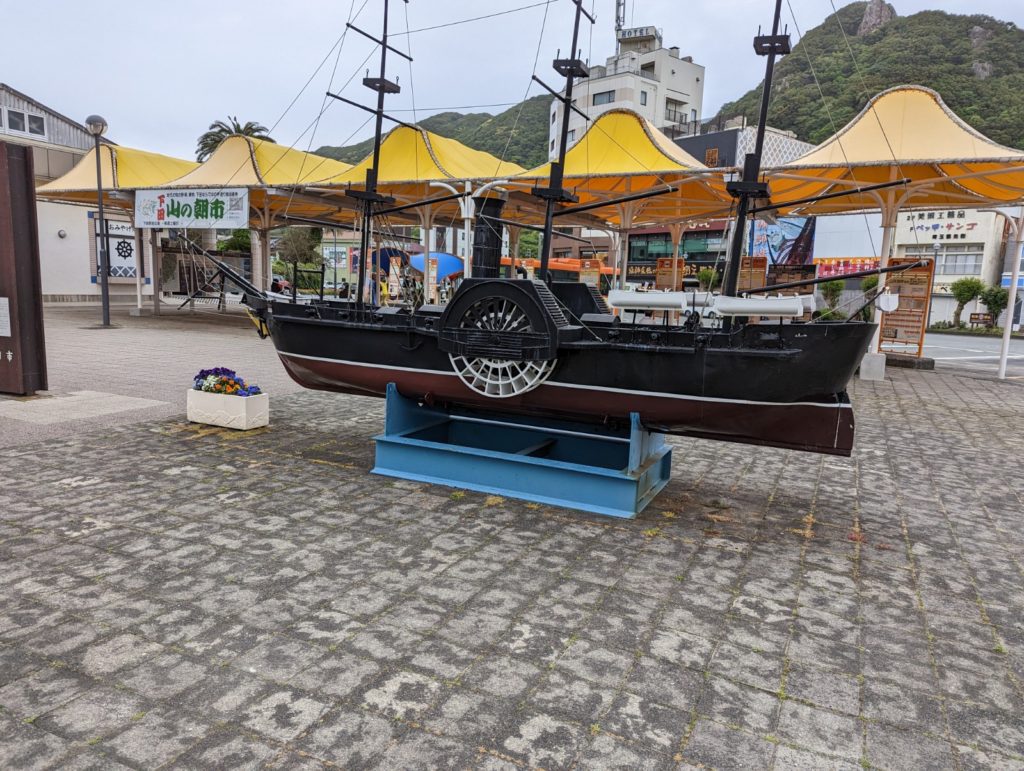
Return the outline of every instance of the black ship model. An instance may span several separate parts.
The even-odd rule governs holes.
[[[538,279],[502,277],[500,198],[478,198],[471,277],[463,279],[447,305],[383,306],[367,302],[364,291],[349,299],[317,298],[299,301],[263,293],[241,279],[245,298],[262,334],[268,334],[291,378],[307,388],[383,397],[391,382],[404,397],[434,406],[602,423],[628,422],[633,412],[650,431],[840,455],[852,453],[855,417],[846,390],[872,337],[876,325],[853,316],[847,320],[805,320],[802,299],[736,297],[745,221],[752,213],[782,208],[771,203],[767,183],[760,179],[760,162],[775,57],[790,52],[789,37],[779,31],[781,0],[777,0],[772,33],[755,37],[754,48],[767,62],[755,151],[746,157],[741,178],[727,184],[737,211],[721,295],[713,298],[720,320],[709,328],[698,311],[657,324],[625,323],[594,288],[583,283],[552,281],[548,266],[553,222],[563,212],[582,208],[562,182],[574,82],[589,75],[581,58],[555,59],[553,68],[566,79],[563,93],[548,88],[563,104],[558,160],[551,163],[549,183],[531,190],[544,204],[544,222]],[[385,94],[399,91],[384,75],[388,46],[386,0],[379,77],[366,77],[364,84],[377,92],[375,143],[364,189],[348,190],[362,211],[361,255],[370,255],[373,219],[396,210],[393,200],[377,191],[376,170],[379,162]],[[576,6],[571,52],[577,52],[581,16],[593,21],[579,0],[571,0]],[[367,286],[367,259],[360,259],[358,288]],[[795,286],[788,284],[761,288],[762,294]],[[621,201],[660,193],[655,191],[615,199]]]

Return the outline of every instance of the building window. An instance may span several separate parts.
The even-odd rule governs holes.
[[[557,111],[553,111],[551,115],[551,122],[553,125],[556,119]]]
[[[984,243],[941,243],[937,255],[935,275],[981,276],[984,254]],[[931,243],[927,244],[909,245],[904,249],[907,256],[920,256],[931,257],[936,255],[936,251]]]
[[[570,129],[567,134],[567,141],[572,143],[575,139],[575,129]]]
[[[640,95],[640,103],[643,107],[647,105],[647,92],[641,90]]]
[[[13,131],[24,132],[26,131],[25,118],[25,114],[21,112],[12,110],[8,110],[8,128]]]
[[[552,151],[553,153],[555,146],[555,141],[553,138],[550,143],[550,151]]]
[[[592,104],[594,106],[613,103],[615,99],[615,94],[614,90],[596,93],[592,96]]]
[[[22,111],[7,109],[7,127],[10,131],[17,132],[26,133],[37,136],[45,136],[45,120],[42,116],[27,114]]]

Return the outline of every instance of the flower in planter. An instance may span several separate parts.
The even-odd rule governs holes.
[[[232,370],[226,368],[219,367],[201,370],[194,378],[193,389],[207,392],[246,397],[262,393],[260,388],[255,385],[249,385]]]

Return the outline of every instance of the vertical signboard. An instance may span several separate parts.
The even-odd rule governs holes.
[[[113,220],[105,218],[104,222],[107,232],[107,258],[109,269],[108,275],[113,278],[135,278],[138,267],[137,261],[135,231],[130,222]],[[95,254],[99,255],[100,241],[99,221],[97,217],[93,219],[97,243]]]
[[[685,270],[685,260],[680,257],[663,257],[656,260],[655,283],[655,287],[659,289],[666,289],[674,291],[679,291],[682,287]],[[673,274],[676,278],[673,284]]]
[[[882,314],[879,347],[880,352],[902,353],[918,357],[923,356],[923,346],[928,316],[934,272],[934,261],[928,260],[924,265],[889,274],[885,284],[890,292],[899,296],[899,304],[896,310]],[[890,268],[918,262],[920,257],[892,257],[889,262]]]
[[[0,142],[0,393],[27,395],[47,388],[47,378],[42,316],[41,283],[32,156],[32,148]]]
[[[768,266],[768,257],[755,255],[742,258],[737,285],[737,291],[741,292],[764,287],[766,283]]]
[[[581,259],[580,266],[579,281],[587,285],[600,288],[600,278],[603,261],[599,259]]]

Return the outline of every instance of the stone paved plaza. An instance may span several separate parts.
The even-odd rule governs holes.
[[[851,460],[690,440],[677,440],[673,481],[637,521],[619,521],[488,496],[371,476],[372,436],[382,425],[380,400],[297,391],[288,387],[269,347],[241,328],[147,320],[112,331],[83,330],[74,316],[48,315],[53,409],[77,390],[136,395],[134,367],[154,358],[152,405],[45,425],[3,413],[0,460],[0,768],[158,768],[650,768],[1024,768],[1024,536],[1021,532],[1024,387],[945,373],[891,371],[885,383],[855,385],[859,448]],[[233,365],[274,391],[271,427],[244,434],[185,423],[182,397],[195,367]],[[107,336],[121,334],[144,343],[143,355]],[[64,352],[85,352],[69,367]]]

